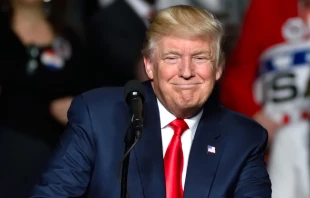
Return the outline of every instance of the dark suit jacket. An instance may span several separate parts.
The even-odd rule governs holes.
[[[90,66],[93,70],[95,86],[122,86],[128,81],[136,77],[136,66],[138,61],[141,57],[141,52],[146,30],[146,26],[143,21],[133,9],[123,0],[117,0],[107,7],[99,11],[91,20],[87,30],[87,35],[89,46],[89,52],[93,62]]]
[[[118,179],[118,169],[123,156],[124,145],[123,138],[130,121],[130,117],[127,106],[123,98],[123,88],[101,88],[83,94],[74,100],[69,111],[69,122],[68,127],[61,140],[55,155],[52,160],[41,181],[36,187],[31,197],[77,197],[87,193],[88,197],[97,198],[120,198],[120,183]],[[206,104],[194,138],[190,154],[184,192],[184,198],[216,198],[221,197],[232,198],[271,198],[271,184],[265,168],[263,154],[267,140],[267,132],[260,125],[246,117],[231,111],[221,106],[210,98]],[[165,198],[165,186],[163,156],[159,113],[156,98],[150,83],[145,82],[146,98],[144,105],[144,125],[142,137],[132,152],[130,158],[128,181],[128,189],[131,198]],[[216,153],[208,153],[207,149],[208,145],[215,147]]]

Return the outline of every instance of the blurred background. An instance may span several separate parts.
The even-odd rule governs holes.
[[[0,197],[19,198],[27,197],[40,175],[67,122],[66,114],[73,97],[88,90],[104,86],[123,86],[127,81],[135,78],[142,81],[147,80],[141,54],[144,35],[153,14],[157,11],[173,5],[184,4],[204,8],[211,12],[222,22],[226,32],[222,46],[226,56],[225,71],[215,88],[219,100],[227,107],[251,117],[265,127],[269,135],[269,139],[265,159],[273,185],[273,198],[310,198],[310,154],[309,150],[310,132],[309,127],[310,97],[310,0],[0,0],[0,180]]]

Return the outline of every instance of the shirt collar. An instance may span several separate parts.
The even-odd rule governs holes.
[[[168,126],[170,122],[171,122],[177,118],[167,110],[157,98],[157,100],[159,111],[160,119],[161,129],[162,129]],[[190,130],[190,131],[195,132],[197,128],[199,122],[203,112],[203,110],[201,110],[198,114],[193,117],[186,119],[183,120],[187,123],[187,124]]]

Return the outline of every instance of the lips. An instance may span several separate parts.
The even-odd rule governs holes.
[[[200,84],[197,83],[193,84],[193,83],[189,84],[174,84],[175,87],[183,89],[188,89],[196,87]]]

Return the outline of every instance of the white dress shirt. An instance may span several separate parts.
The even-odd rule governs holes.
[[[189,156],[191,148],[192,142],[194,138],[199,121],[202,115],[203,111],[200,111],[197,115],[189,119],[184,119],[184,120],[187,124],[189,128],[182,134],[181,138],[183,154],[184,162],[182,176],[182,184],[184,190],[185,178],[186,180],[186,174],[188,163]],[[164,157],[168,146],[172,138],[174,133],[173,129],[168,124],[177,118],[172,114],[163,106],[159,100],[157,100],[159,110],[161,129],[162,142],[163,148],[163,157]]]

